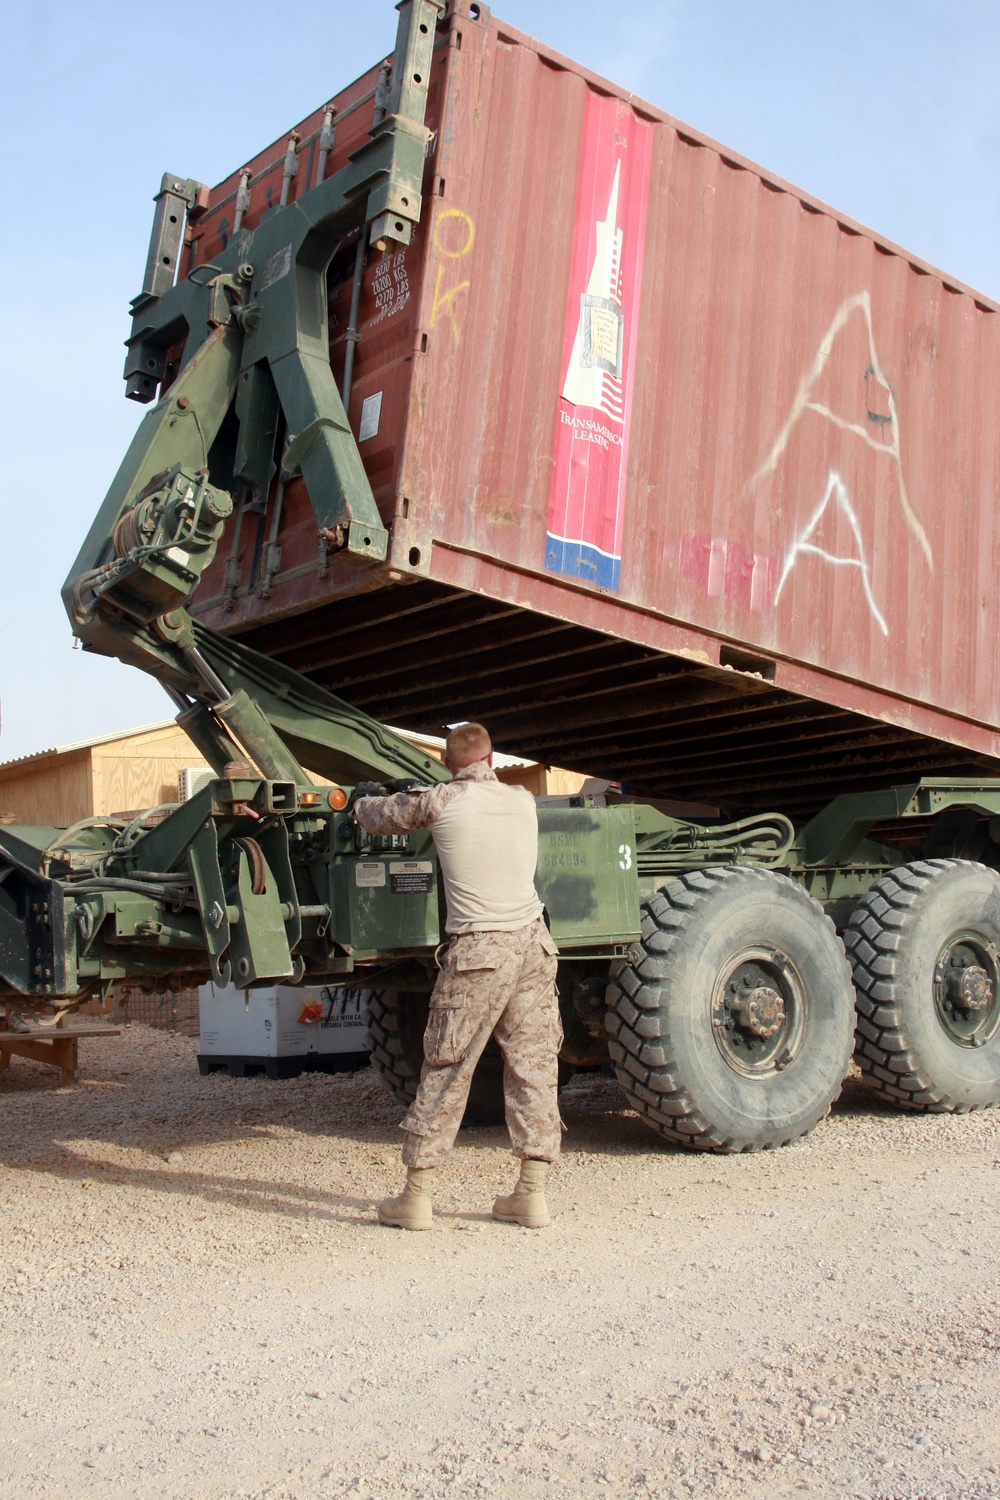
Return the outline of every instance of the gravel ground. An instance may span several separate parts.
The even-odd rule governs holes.
[[[372,1073],[276,1082],[197,1074],[197,1042],[136,1026],[119,1039],[81,1042],[81,1083],[65,1089],[56,1073],[18,1058],[0,1078],[0,1225],[4,1311],[0,1371],[0,1494],[26,1495],[301,1500],[330,1496],[853,1496],[892,1500],[1000,1495],[998,1306],[1000,1117],[897,1116],[850,1081],[833,1115],[807,1141],[774,1154],[726,1158],[685,1155],[660,1144],[628,1109],[615,1083],[581,1075],[564,1091],[565,1155],[551,1177],[552,1228],[535,1232],[492,1223],[488,1207],[515,1175],[502,1130],[464,1131],[438,1194],[436,1232],[411,1235],[376,1225],[373,1200],[398,1187],[398,1107]]]

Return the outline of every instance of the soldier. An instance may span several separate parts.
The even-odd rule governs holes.
[[[563,1040],[555,984],[558,951],[542,919],[543,908],[533,885],[537,856],[537,816],[533,797],[526,789],[503,785],[492,771],[492,745],[484,726],[466,722],[447,736],[444,763],[454,776],[452,782],[383,796],[369,796],[370,783],[356,789],[353,815],[361,827],[372,833],[404,833],[429,826],[436,847],[446,894],[448,944],[432,996],[424,1042],[425,1059],[416,1099],[401,1123],[407,1180],[402,1193],[378,1204],[380,1222],[409,1230],[432,1227],[431,1187],[435,1170],[451,1149],[465,1109],[473,1072],[491,1034],[503,1051],[505,1113],[514,1153],[521,1158],[520,1174],[512,1194],[495,1199],[493,1218],[534,1228],[550,1223],[543,1190],[548,1164],[558,1157],[562,1127],[557,1104],[558,1050]]]

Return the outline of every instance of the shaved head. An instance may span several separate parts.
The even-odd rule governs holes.
[[[470,722],[457,726],[449,731],[446,739],[445,750],[446,762],[453,771],[461,770],[479,760],[485,760],[492,754],[492,744],[487,730],[480,724]]]

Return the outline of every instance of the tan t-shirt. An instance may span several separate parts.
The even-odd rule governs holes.
[[[484,761],[478,761],[460,771],[452,782],[380,798],[362,798],[355,804],[354,815],[360,826],[371,833],[405,833],[429,826],[441,866],[447,902],[446,931],[451,934],[485,931],[515,931],[540,918],[544,909],[533,884],[537,860],[538,825],[534,799],[525,788],[503,785]]]

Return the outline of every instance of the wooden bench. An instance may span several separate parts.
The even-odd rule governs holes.
[[[61,1069],[64,1085],[77,1081],[78,1067],[78,1041],[82,1038],[116,1036],[121,1034],[121,1028],[107,1027],[88,1029],[34,1029],[28,1032],[0,1031],[0,1068],[9,1068],[12,1054]]]

